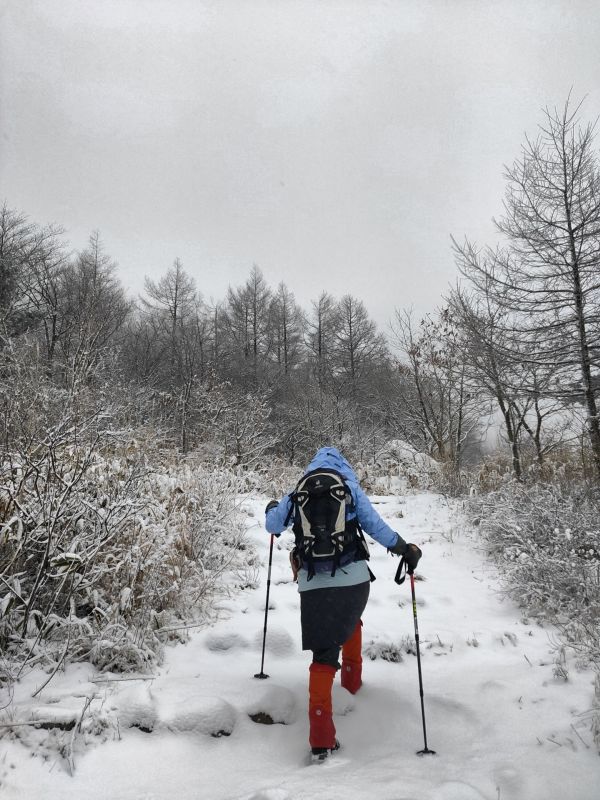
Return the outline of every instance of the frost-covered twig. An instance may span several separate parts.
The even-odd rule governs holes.
[[[71,637],[71,628],[69,625],[67,640],[62,654],[57,661],[55,666],[48,678],[44,681],[42,685],[31,694],[32,698],[34,698],[48,685],[64,662],[70,647]]]

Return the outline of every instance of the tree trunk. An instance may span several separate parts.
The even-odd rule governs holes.
[[[506,406],[502,397],[497,394],[497,399],[504,419],[507,436],[511,448],[513,471],[515,476],[518,481],[522,481],[522,469],[517,438],[514,429],[510,408]]]
[[[580,350],[582,385],[584,392],[585,402],[588,414],[587,419],[588,429],[597,481],[600,482],[600,426],[596,401],[591,372],[590,358],[582,291],[574,237],[570,227],[570,216],[568,211],[569,232],[574,284],[574,297],[576,309]]]

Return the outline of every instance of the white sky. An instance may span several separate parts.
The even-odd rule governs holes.
[[[361,298],[383,326],[396,308],[412,305],[420,312],[433,308],[455,272],[449,236],[495,240],[491,217],[500,213],[503,189],[502,166],[518,156],[525,131],[534,132],[544,105],[562,105],[572,85],[577,100],[587,94],[587,117],[600,114],[600,4],[591,0],[524,0],[493,2],[461,0],[270,0],[0,0],[0,197],[39,223],[56,222],[64,225],[73,248],[83,248],[92,229],[99,229],[107,250],[119,263],[124,284],[137,293],[145,275],[160,276],[178,255],[206,297],[223,298],[228,285],[242,283],[255,262],[273,286],[284,279],[305,307],[325,289],[337,296],[349,291]]]

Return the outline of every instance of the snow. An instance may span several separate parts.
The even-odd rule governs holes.
[[[438,755],[417,757],[423,741],[410,587],[392,582],[398,562],[373,542],[371,566],[377,577],[364,618],[364,685],[355,697],[339,686],[339,677],[334,688],[334,717],[343,749],[323,765],[306,767],[308,724],[306,711],[309,654],[301,651],[298,593],[290,578],[287,550],[292,538],[283,536],[275,543],[264,670],[271,677],[257,681],[261,658],[269,538],[262,526],[265,497],[246,499],[248,532],[262,556],[262,584],[221,601],[215,626],[191,631],[188,643],[168,648],[165,662],[153,680],[95,681],[91,665],[72,665],[32,699],[31,694],[48,676],[33,672],[16,685],[11,720],[50,719],[83,722],[69,731],[17,727],[19,739],[0,739],[0,797],[10,799],[160,800],[175,797],[188,800],[351,800],[374,797],[378,800],[539,800],[565,796],[572,800],[591,800],[599,795],[600,761],[591,741],[589,712],[593,693],[593,673],[578,669],[567,653],[568,681],[555,677],[555,630],[529,623],[511,601],[502,598],[494,568],[484,558],[474,535],[463,529],[458,511],[434,494],[424,492],[403,497],[373,497],[379,511],[407,540],[416,542],[424,552],[416,587],[421,643],[428,744]],[[69,757],[59,755],[58,742],[67,742]],[[90,696],[89,712],[81,715]]]
[[[389,475],[405,478],[411,486],[424,489],[430,486],[433,479],[440,471],[440,465],[430,456],[425,453],[420,452],[406,441],[395,439],[387,442],[377,458],[378,465],[385,468]]]

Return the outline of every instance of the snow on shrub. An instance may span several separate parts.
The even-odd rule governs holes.
[[[435,485],[440,471],[440,465],[430,456],[417,450],[412,445],[402,440],[394,439],[387,442],[382,448],[372,463],[366,466],[362,465],[358,468],[359,478],[366,483],[371,491],[382,493],[389,493],[391,484],[400,479],[404,486],[394,485],[395,490],[405,490],[406,487],[418,489],[428,489]]]
[[[100,670],[144,670],[159,657],[163,643],[188,621],[208,615],[212,596],[239,581],[255,557],[249,549],[235,499],[238,492],[238,479],[227,470],[211,470],[171,454],[172,464],[167,459],[155,470],[142,444],[130,441],[124,444],[98,436],[58,436],[9,455],[0,466],[0,645],[14,678],[26,666],[41,662],[55,665],[63,660],[91,660]]]
[[[365,645],[363,652],[365,656],[372,660],[380,659],[394,663],[403,662],[403,653],[406,654],[416,655],[416,645],[413,638],[409,636],[404,636],[399,643],[386,638],[371,638]]]
[[[559,485],[540,483],[525,485],[513,482],[492,493],[470,500],[470,512],[478,521],[489,551],[499,565],[509,592],[532,616],[550,621],[558,627],[564,639],[577,654],[581,663],[592,666],[600,675],[600,629],[597,622],[600,617],[600,507],[597,499],[583,484]],[[600,711],[596,710],[596,729],[600,731]]]
[[[581,626],[600,612],[600,519],[598,504],[583,493],[564,493],[555,486],[543,484],[528,486],[512,484],[503,489],[483,497],[476,503],[489,550],[500,563],[512,593],[535,615],[552,618],[564,626],[571,625],[574,640],[580,640]],[[599,641],[593,641],[594,653],[600,663]]]

